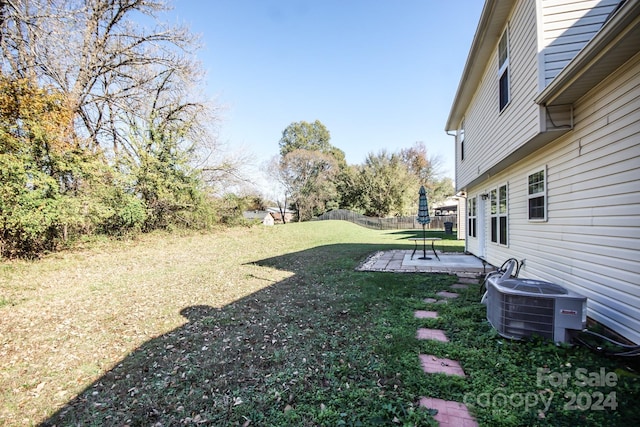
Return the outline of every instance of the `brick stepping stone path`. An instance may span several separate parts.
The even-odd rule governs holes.
[[[459,294],[451,292],[445,291],[441,291],[436,294],[437,295],[446,298],[456,298],[460,295]]]
[[[441,358],[431,355],[420,354],[419,357],[422,368],[425,373],[443,373],[449,375],[455,375],[464,377],[466,376],[459,362],[445,358]]]
[[[449,342],[449,341],[445,334],[443,330],[434,329],[420,328],[417,332],[416,337],[420,340],[435,340],[443,342]]]
[[[434,409],[438,411],[434,417],[439,423],[440,427],[476,427],[479,425],[470,414],[465,404],[453,401],[446,401],[441,399],[424,397],[420,399],[420,406],[422,406],[430,409]]]
[[[427,318],[436,318],[438,317],[438,313],[434,311],[418,310],[414,312],[415,319],[416,318],[422,319]]]
[[[422,397],[419,405],[437,411],[434,417],[441,427],[478,427],[478,423],[471,415],[467,407],[463,403],[428,397]],[[447,375],[466,376],[458,361],[445,358],[439,358],[433,355],[419,354],[419,360],[424,372],[429,374],[442,373]],[[424,340],[435,340],[443,342],[449,341],[444,332],[438,329],[418,328],[416,335],[417,339]],[[448,299],[457,298],[458,294],[454,292],[441,291],[436,294],[444,299],[438,300],[430,298],[423,299],[424,303],[447,303]],[[473,278],[459,277],[459,282],[451,286],[452,289],[467,289],[469,284],[477,284],[477,280]],[[438,318],[438,312],[419,310],[415,312],[415,318]]]

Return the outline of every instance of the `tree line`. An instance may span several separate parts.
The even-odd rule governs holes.
[[[167,26],[157,17],[169,7],[161,0],[126,0],[48,1],[0,0],[0,257],[38,254],[84,236],[96,234],[118,235],[178,226],[202,228],[238,214],[224,202],[211,197],[212,189],[226,188],[238,165],[221,157],[213,126],[218,120],[218,107],[200,94],[204,73],[195,55],[198,41],[185,27]]]
[[[422,143],[396,153],[370,154],[363,165],[347,165],[343,151],[331,145],[329,132],[321,122],[294,122],[285,129],[279,142],[280,154],[269,166],[267,174],[279,184],[279,192],[269,196],[252,193],[243,196],[230,191],[238,182],[248,180],[239,173],[246,159],[225,157],[216,137],[220,108],[203,95],[204,73],[197,57],[198,39],[186,27],[166,25],[160,18],[170,7],[162,0],[64,0],[52,1],[0,0],[0,257],[35,256],[95,235],[119,236],[178,227],[198,229],[242,222],[242,211],[277,203],[283,208],[295,208],[298,220],[306,220],[327,210],[340,207],[375,216],[403,215],[413,211],[418,185],[425,184],[434,200],[454,190],[450,180],[438,178],[437,161],[429,158]]]
[[[423,142],[416,142],[413,146],[394,152],[383,150],[377,153],[369,153],[363,164],[347,165],[343,151],[331,144],[329,131],[319,120],[311,123],[304,121],[291,123],[283,132],[279,142],[280,152],[268,165],[268,174],[279,182],[278,204],[281,208],[289,206],[296,209],[298,220],[306,220],[332,209],[348,209],[373,217],[405,216],[417,213],[418,191],[421,185],[425,186],[432,203],[442,201],[454,193],[453,181],[449,178],[440,176],[440,159],[429,155]]]

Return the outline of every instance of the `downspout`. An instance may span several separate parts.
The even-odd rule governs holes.
[[[461,229],[460,224],[461,221],[465,221],[465,225],[466,224],[466,191],[458,191],[454,197],[464,199],[463,203],[465,207],[465,218],[461,218],[460,211],[462,210],[458,208],[458,212],[457,217],[458,224],[456,224],[457,233],[459,233]],[[454,164],[454,177],[456,183],[458,182],[457,177],[457,166],[455,166],[457,162],[457,144],[454,150],[455,155]],[[451,133],[445,129],[445,133],[449,136],[453,136],[455,140],[455,145],[457,142],[457,132]],[[464,240],[465,242],[465,252],[467,252],[467,246],[466,231],[465,232]],[[460,239],[460,235],[458,234],[458,239]],[[465,231],[467,227],[465,226]]]

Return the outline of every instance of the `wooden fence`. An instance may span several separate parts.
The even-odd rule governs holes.
[[[422,229],[422,225],[417,220],[417,216],[395,217],[386,218],[368,217],[352,211],[341,209],[328,211],[313,220],[340,220],[349,221],[365,227],[379,230],[402,229]],[[432,230],[445,230],[444,222],[452,222],[455,229],[457,222],[457,215],[448,215],[446,216],[430,216],[431,222],[424,228]]]

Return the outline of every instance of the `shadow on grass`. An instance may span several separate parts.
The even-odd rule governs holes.
[[[127,356],[41,425],[179,425],[183,424],[228,425],[335,425],[340,423],[369,425],[389,423],[408,407],[399,408],[393,398],[385,398],[385,385],[394,380],[379,370],[381,362],[371,351],[372,342],[371,329],[376,297],[361,299],[361,283],[377,273],[354,272],[355,266],[373,251],[403,247],[395,245],[346,245],[324,246],[258,261],[256,265],[292,271],[295,275],[218,309],[208,306],[185,307],[180,312],[186,321],[184,325],[145,343]],[[392,275],[378,272],[377,277],[389,284]],[[416,411],[412,416],[429,417]]]
[[[210,425],[221,426],[414,425],[421,426],[436,425],[431,413],[417,404],[422,395],[469,403],[480,424],[495,426],[538,425],[631,426],[640,416],[640,410],[635,403],[640,392],[640,380],[613,361],[578,348],[541,342],[509,342],[497,336],[486,322],[477,287],[458,291],[461,296],[445,304],[426,306],[423,299],[449,287],[457,279],[447,275],[356,272],[354,268],[371,252],[408,247],[403,244],[379,245],[347,244],[328,245],[257,261],[253,264],[294,272],[291,277],[220,308],[193,306],[180,310],[187,323],[140,346],[41,425],[45,426],[92,425],[99,426]],[[572,376],[578,368],[593,372],[606,371],[620,373],[614,389],[582,386],[576,381],[569,381],[567,389],[553,388],[556,398],[550,410],[540,416],[540,407],[525,408],[513,405],[484,404],[477,396],[537,396],[540,392],[535,372],[541,367]],[[418,353],[458,359],[468,376],[461,379],[439,374],[427,376],[419,368]],[[594,396],[616,392],[618,409],[602,411],[567,410],[566,392]],[[442,328],[450,339],[449,343],[418,341],[415,337],[417,327]],[[414,319],[413,309],[438,309],[439,319]]]

